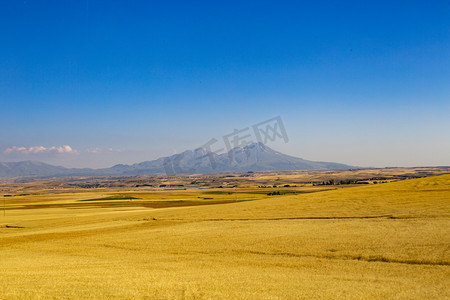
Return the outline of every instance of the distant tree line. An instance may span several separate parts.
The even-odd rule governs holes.
[[[320,182],[322,183],[313,183],[313,186],[328,185],[338,185],[357,184],[370,184],[370,182],[366,180],[362,180],[364,181],[349,179],[345,180],[341,180],[337,181],[338,180],[331,179],[331,180]],[[388,182],[386,181],[372,181],[373,184],[384,183]],[[373,179],[368,179],[371,180]]]
[[[273,192],[267,193],[268,196],[279,195],[280,195],[280,192],[279,191],[275,191]]]

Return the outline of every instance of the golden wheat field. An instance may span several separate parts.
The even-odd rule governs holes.
[[[450,174],[431,177],[326,190],[322,187],[289,190],[285,188],[280,195],[270,196],[258,189],[215,189],[172,191],[121,191],[106,190],[38,193],[13,197],[3,197],[7,209],[0,212],[0,298],[8,299],[286,299],[450,299]]]

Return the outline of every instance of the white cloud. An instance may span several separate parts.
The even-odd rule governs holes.
[[[47,153],[66,154],[78,154],[79,152],[68,145],[64,145],[62,146],[54,146],[50,147],[40,146],[33,146],[28,148],[24,147],[19,147],[15,146],[5,149],[3,153],[6,155],[11,154],[43,154]]]
[[[50,159],[60,157],[58,158],[66,160],[69,159],[80,159],[88,157],[100,157],[107,156],[109,157],[127,152],[127,151],[122,149],[104,148],[90,148],[81,150],[77,150],[68,145],[56,146],[52,146],[48,147],[39,145],[37,146],[26,147],[20,146],[14,146],[7,148],[2,151],[0,149],[0,158],[2,154],[4,159],[8,160],[13,159]]]
[[[100,154],[115,153],[119,153],[124,152],[124,151],[120,149],[106,148],[90,148],[88,149],[87,149],[83,152],[94,154]]]

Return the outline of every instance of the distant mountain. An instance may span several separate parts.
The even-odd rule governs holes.
[[[22,161],[18,162],[0,162],[0,178],[28,177],[42,177],[65,176],[87,176],[96,174],[96,170],[87,168],[67,168],[59,166],[55,166],[37,161]]]
[[[33,161],[23,161],[19,162],[14,162],[0,163],[0,177],[29,177],[52,176],[59,173],[64,172],[67,168],[50,165],[41,162]]]
[[[9,163],[0,163],[0,177],[6,178],[17,177],[39,177],[62,176],[110,176],[156,174],[166,174],[170,175],[179,174],[201,174],[227,172],[238,172],[259,171],[306,170],[343,169],[350,169],[355,167],[339,163],[310,161],[287,155],[274,150],[261,143],[255,143],[242,147],[238,147],[231,149],[228,153],[220,154],[209,152],[202,148],[194,150],[188,150],[178,154],[153,160],[130,165],[119,164],[110,168],[96,169],[88,169],[66,168],[33,161],[28,161]]]

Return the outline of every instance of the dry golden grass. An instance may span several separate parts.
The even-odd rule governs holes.
[[[325,298],[376,299],[394,298],[401,299],[444,299],[450,297],[450,231],[450,175],[303,194],[275,196],[253,193],[205,193],[201,191],[170,191],[154,193],[119,192],[103,191],[91,194],[49,195],[48,203],[77,203],[79,207],[58,207],[35,209],[11,209],[6,212],[6,217],[0,216],[0,299],[88,298],[189,299],[231,298],[236,299],[321,299]],[[133,195],[143,201],[195,201],[198,197],[229,200],[235,198],[236,203],[152,209],[141,205],[97,207],[87,206],[79,199],[92,199],[109,196],[116,193]],[[15,204],[42,202],[30,195]]]

